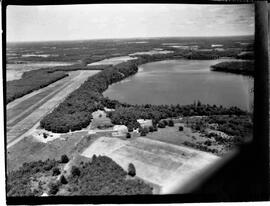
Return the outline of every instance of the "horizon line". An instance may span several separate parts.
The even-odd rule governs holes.
[[[112,38],[101,38],[83,39],[70,39],[62,40],[58,39],[54,40],[42,40],[24,41],[6,41],[7,44],[22,43],[32,43],[51,42],[65,42],[78,41],[82,41],[101,40],[112,40],[137,39],[149,39],[168,38],[211,38],[220,37],[218,38],[227,37],[250,37],[255,35],[253,34],[244,34],[242,35],[228,35],[224,36],[220,35],[212,36],[165,36],[147,37],[130,37]]]

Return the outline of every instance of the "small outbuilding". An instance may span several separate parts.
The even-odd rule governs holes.
[[[151,126],[153,126],[152,120],[150,119],[138,119],[137,121],[140,125],[142,128],[147,128]]]
[[[111,112],[115,111],[115,109],[111,109],[106,107],[104,107],[104,111],[107,112]]]
[[[49,195],[45,192],[42,192],[44,193],[40,196],[47,196]]]

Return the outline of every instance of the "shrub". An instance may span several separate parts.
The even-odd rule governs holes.
[[[179,131],[183,131],[184,130],[183,126],[179,126]]]
[[[143,130],[147,133],[149,133],[149,128],[148,127],[144,127]]]
[[[97,155],[96,157],[95,153],[92,157],[92,159],[93,161],[97,159]]]
[[[71,173],[73,177],[78,176],[80,176],[81,171],[80,171],[78,167],[74,166],[72,166],[71,171]]]
[[[126,134],[126,138],[131,138],[131,136],[129,132]]]
[[[60,183],[63,184],[67,184],[68,183],[64,175],[61,175],[60,179]]]
[[[135,167],[131,162],[128,166],[128,175],[132,176],[133,178],[136,174],[136,170]]]
[[[128,126],[128,132],[133,132],[133,127],[132,126]]]
[[[149,132],[153,132],[154,131],[154,127],[152,126],[149,127]]]
[[[148,134],[144,131],[143,131],[139,134],[142,136],[146,136]]]
[[[54,167],[52,171],[52,175],[55,176],[59,175],[61,173],[59,168],[58,167]]]
[[[146,136],[148,132],[148,129],[146,128],[142,128],[141,133],[140,132],[141,136]]]
[[[204,145],[211,146],[212,142],[209,140],[208,140],[203,143],[206,144]]]
[[[45,140],[48,136],[46,133],[43,133],[43,137]]]
[[[53,160],[54,161],[47,159],[49,160],[46,160],[43,166],[43,169],[46,171],[50,171],[55,165],[57,163]],[[33,163],[34,165],[34,162]]]
[[[55,182],[50,182],[49,185],[49,194],[51,195],[55,195],[59,190],[59,184],[58,184]]]
[[[158,124],[158,128],[165,128],[166,126],[163,122],[159,122]]]
[[[64,155],[61,156],[61,163],[68,163],[69,161],[69,160],[68,156],[64,154]]]
[[[169,128],[170,127],[173,127],[174,125],[174,123],[172,119],[170,119],[168,123]]]
[[[166,120],[161,121],[163,122],[166,127],[168,125],[168,121]]]

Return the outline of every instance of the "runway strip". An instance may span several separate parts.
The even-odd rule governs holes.
[[[7,117],[9,117],[7,120],[7,148],[8,148],[15,144],[26,136],[31,132],[31,129],[35,128],[43,117],[51,111],[60,103],[72,92],[78,88],[81,84],[91,76],[99,72],[99,70],[91,71],[83,70],[85,71],[78,71],[72,72],[71,77],[67,79],[60,84],[55,86],[52,92],[48,92],[48,95],[43,96],[39,94],[42,92],[46,92],[51,89],[52,85],[42,89],[42,91],[37,92],[33,95],[28,95],[28,97],[23,97],[12,104],[7,106]],[[40,95],[40,99],[33,104],[29,98],[35,98],[35,94],[36,95]],[[22,112],[14,112],[17,110]],[[10,114],[13,113],[13,115]]]

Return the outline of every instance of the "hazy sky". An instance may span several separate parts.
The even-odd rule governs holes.
[[[57,40],[91,39],[108,38],[150,37],[179,36],[216,36],[247,35],[254,34],[254,16],[253,5],[215,5],[159,4],[119,4],[115,5],[109,4],[75,5],[53,6],[8,6],[7,11],[7,41],[34,41]]]

